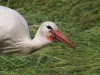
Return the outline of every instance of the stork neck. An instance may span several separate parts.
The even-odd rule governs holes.
[[[24,55],[32,53],[42,47],[48,44],[49,43],[51,42],[49,40],[48,42],[45,38],[45,37],[34,36],[36,37],[32,40],[30,39],[24,39],[24,42],[21,42],[20,45],[22,46],[21,50],[21,54]]]
[[[34,38],[35,39],[32,39],[29,43],[31,44],[29,44],[31,47],[31,52],[33,52],[46,45],[52,42],[46,38],[48,37],[45,37],[41,31],[41,27],[40,27],[37,32]]]
[[[32,40],[32,43],[33,47],[38,48],[39,48],[48,44],[49,43],[50,43],[49,39],[48,41],[46,37],[36,34],[35,38]]]

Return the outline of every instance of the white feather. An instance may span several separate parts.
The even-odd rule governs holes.
[[[59,28],[52,22],[47,21],[47,22],[42,23],[42,24],[38,30],[34,39],[32,41],[30,38],[28,25],[25,19],[16,11],[7,7],[1,6],[0,7],[0,53],[7,54],[17,53],[25,55],[35,51],[36,50],[41,47],[49,43],[51,43],[51,41],[47,40],[47,38],[45,36],[49,35],[49,30],[46,29],[47,24],[48,25],[52,25],[50,26],[55,29],[55,30]]]

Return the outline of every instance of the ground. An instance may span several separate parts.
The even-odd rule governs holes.
[[[76,49],[72,49],[61,43],[55,43],[51,44],[44,48],[32,54],[27,56],[13,55],[1,55],[0,58],[0,75],[100,75],[100,0],[29,0],[0,0],[0,5],[6,6],[16,10],[22,15],[24,16],[27,21],[29,25],[31,37],[34,38],[36,32],[39,25],[43,22],[49,20],[55,22],[58,26],[62,33],[66,35],[72,42],[76,47]]]

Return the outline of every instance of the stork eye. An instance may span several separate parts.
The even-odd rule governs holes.
[[[52,29],[52,27],[51,26],[47,26],[48,29]]]

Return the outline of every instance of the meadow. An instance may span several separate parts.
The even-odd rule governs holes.
[[[26,20],[28,23],[30,30],[31,37],[34,38],[36,32],[38,28],[41,23],[48,20],[51,21],[55,22],[58,26],[61,32],[69,38],[76,47],[76,49],[72,49],[61,43],[56,43],[50,44],[42,49],[41,49],[34,53],[30,55],[25,56],[15,55],[0,55],[0,75],[100,75],[100,0],[0,0],[0,5],[6,6],[16,10],[17,11],[22,15],[23,15]]]

